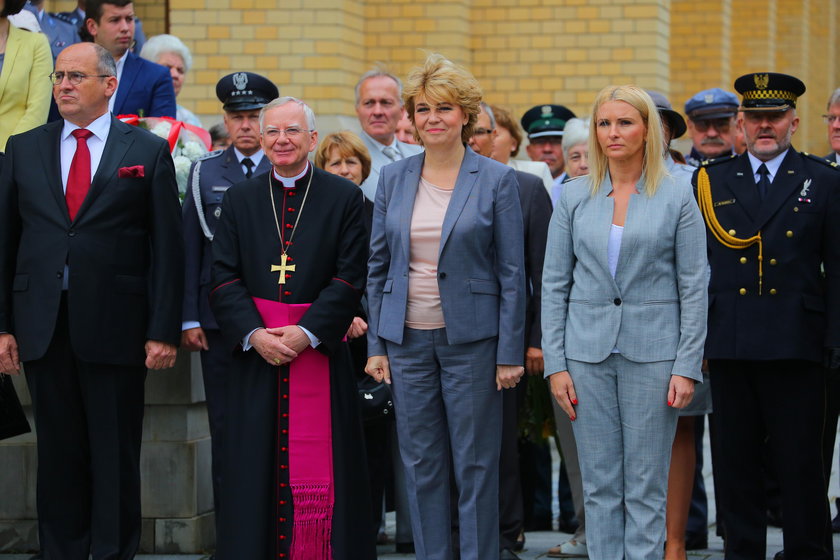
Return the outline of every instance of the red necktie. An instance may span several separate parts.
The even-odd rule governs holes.
[[[90,152],[86,141],[93,133],[86,129],[76,129],[70,133],[77,139],[77,146],[70,167],[65,195],[70,219],[73,221],[89,190],[91,181],[91,161]]]

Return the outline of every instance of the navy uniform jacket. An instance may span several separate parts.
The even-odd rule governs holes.
[[[192,187],[197,161],[190,172],[183,208],[183,224],[186,260],[185,277],[185,289],[182,318],[183,322],[198,321],[204,329],[218,329],[217,323],[210,309],[209,300],[211,266],[213,261],[210,241],[205,235],[200,224]],[[247,180],[246,179],[232,146],[224,150],[220,150],[209,154],[200,160],[199,182],[201,204],[209,231],[215,233],[221,209],[222,200],[226,190],[236,183]],[[254,171],[254,175],[265,173],[270,170],[270,162],[264,156]]]
[[[47,12],[45,12],[43,16],[39,21],[42,31],[47,37],[49,42],[53,60],[55,60],[59,53],[67,46],[80,42],[80,38],[76,27],[62,20]],[[29,1],[23,7],[38,17],[38,10]]]
[[[726,248],[707,230],[708,259],[711,268],[708,334],[705,347],[706,359],[763,360],[796,359],[821,362],[824,347],[840,347],[840,173],[823,159],[797,152],[790,147],[771,185],[767,197],[761,201],[747,154],[714,160],[705,165],[709,175],[715,213],[723,229],[741,239],[748,238],[760,231],[763,239],[763,286],[759,295],[758,245],[740,250]],[[697,186],[698,170],[692,178],[692,185]]]

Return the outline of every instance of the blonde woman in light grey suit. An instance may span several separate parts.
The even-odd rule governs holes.
[[[660,560],[663,550],[668,469],[678,410],[691,402],[695,382],[701,382],[700,367],[706,330],[707,295],[705,229],[689,184],[666,173],[662,152],[662,129],[659,115],[648,94],[634,86],[609,86],[598,94],[592,112],[590,143],[590,175],[567,183],[556,205],[550,226],[543,279],[543,345],[545,364],[553,395],[573,422],[583,480],[589,556],[601,560]]]

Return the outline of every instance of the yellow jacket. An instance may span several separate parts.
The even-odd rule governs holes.
[[[4,151],[9,136],[29,130],[46,122],[48,116],[52,86],[48,77],[53,69],[52,57],[47,37],[43,34],[26,31],[10,25],[4,60],[0,74],[0,151]]]

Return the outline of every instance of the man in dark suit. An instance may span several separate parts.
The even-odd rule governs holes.
[[[548,228],[552,210],[551,200],[538,175],[516,170],[524,226],[526,290],[525,342],[526,350],[525,361],[526,371],[531,375],[541,375],[543,371],[543,361],[541,348],[540,303],[542,272]],[[521,550],[522,545],[518,538],[524,527],[523,499],[520,478],[518,443],[518,405],[524,399],[527,385],[521,383],[515,389],[503,392],[502,427],[502,445],[500,459],[499,519],[500,523],[500,560],[516,560],[515,550]],[[490,158],[496,133],[495,117],[490,107],[482,102],[474,133],[469,143],[470,147],[480,155]]]
[[[828,559],[833,557],[822,455],[822,436],[825,414],[825,367],[836,368],[840,362],[840,173],[826,160],[795,151],[789,140],[800,122],[795,110],[797,98],[805,91],[805,85],[794,77],[770,72],[741,76],[733,85],[743,97],[739,125],[744,131],[748,152],[701,164],[693,179],[708,228],[708,252],[710,268],[708,334],[704,352],[709,361],[715,430],[714,472],[720,494],[718,502],[725,531],[727,560],[765,557],[767,516],[762,473],[765,439],[769,444],[766,453],[778,478],[784,522],[784,556],[791,558]]]
[[[38,439],[38,496],[39,534],[44,557],[71,560],[133,558],[139,544],[141,519],[139,462],[146,370],[172,367],[180,334],[180,311],[183,281],[183,253],[179,207],[173,163],[166,142],[145,131],[121,123],[108,113],[108,100],[117,87],[113,57],[104,49],[88,42],[67,47],[56,61],[53,94],[63,119],[10,138],[0,179],[0,334],[0,372],[19,373],[23,362],[33,402]]]
[[[833,91],[828,101],[826,114],[823,116],[828,128],[828,140],[832,150],[825,158],[840,164],[840,88]]]
[[[182,334],[181,345],[191,351],[201,351],[202,370],[212,442],[212,463],[215,516],[219,518],[223,427],[225,415],[226,381],[229,373],[232,351],[224,342],[218,324],[210,309],[209,298],[212,257],[211,244],[221,212],[222,200],[226,191],[234,184],[268,172],[271,167],[260,146],[259,129],[259,112],[264,105],[279,95],[277,87],[270,81],[262,76],[247,71],[226,75],[217,82],[216,93],[224,108],[224,125],[233,142],[228,149],[211,152],[193,165],[188,182],[188,189],[183,208],[183,224],[186,258]]]
[[[85,28],[95,42],[108,50],[117,62],[117,77],[119,85],[116,93],[110,101],[109,108],[114,115],[129,114],[151,117],[166,116],[175,118],[176,114],[175,94],[170,73],[167,68],[139,57],[129,50],[134,43],[135,23],[133,3],[129,0],[87,0],[86,8]]]

